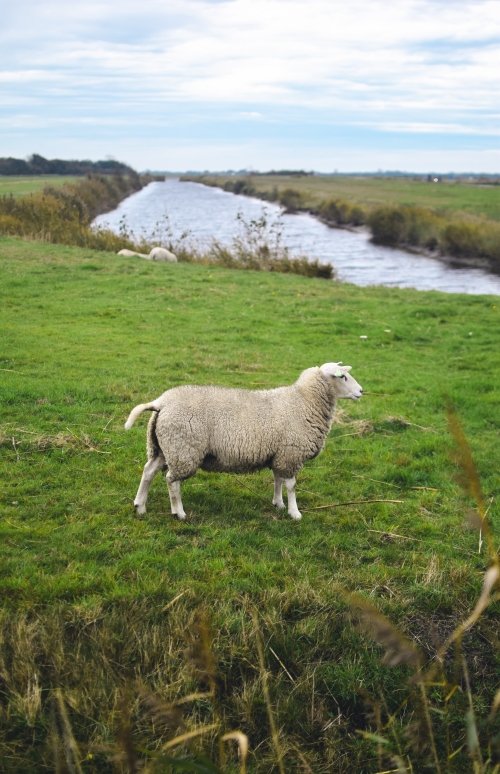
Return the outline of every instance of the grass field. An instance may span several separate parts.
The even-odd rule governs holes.
[[[41,191],[47,185],[58,187],[68,183],[75,183],[82,179],[82,177],[57,175],[47,175],[43,176],[20,176],[4,177],[0,176],[0,196],[5,195],[12,195],[17,198]]]
[[[439,183],[428,182],[418,179],[402,178],[331,176],[271,176],[259,175],[248,178],[258,191],[265,191],[269,193],[276,187],[278,192],[291,187],[303,194],[305,207],[317,207],[321,201],[332,198],[355,202],[369,210],[382,205],[408,205],[434,208],[445,215],[456,212],[465,212],[495,220],[500,220],[500,186],[476,185],[464,182],[443,180]],[[232,179],[222,175],[216,177],[222,182]]]
[[[424,728],[406,665],[391,668],[380,664],[384,649],[360,629],[344,591],[359,591],[432,657],[439,643],[474,608],[489,561],[484,546],[478,554],[478,532],[466,520],[471,502],[456,481],[457,465],[449,458],[453,444],[446,429],[443,393],[450,395],[471,445],[497,534],[500,512],[500,304],[498,298],[362,287],[264,272],[237,272],[192,264],[157,264],[64,246],[0,237],[1,633],[0,639],[0,760],[7,772],[70,771],[68,732],[62,721],[55,720],[54,695],[60,689],[80,753],[82,772],[113,772],[116,739],[121,738],[121,695],[130,696],[133,745],[157,751],[172,735],[176,720],[162,725],[145,711],[136,680],[165,702],[201,690],[188,664],[199,610],[207,611],[214,633],[217,692],[214,700],[198,695],[182,704],[187,729],[216,723],[248,734],[250,772],[280,771],[271,739],[263,687],[266,675],[285,771],[317,774],[402,770],[394,765],[395,754],[413,771],[493,771],[499,741],[490,743],[491,767],[474,768],[478,753],[466,745],[469,706],[460,660],[446,662],[447,678],[440,677],[426,690],[441,768],[428,768]],[[299,523],[274,513],[270,471],[242,477],[201,473],[183,485],[186,524],[172,520],[164,481],[155,479],[144,520],[135,519],[132,503],[145,461],[144,418],[127,434],[122,427],[131,407],[181,383],[217,383],[229,386],[263,389],[293,382],[304,368],[335,359],[351,365],[366,394],[360,402],[343,404],[323,454],[308,464],[298,478]],[[488,756],[488,742],[500,731],[496,720],[488,724],[491,702],[500,681],[498,603],[462,638],[484,759]],[[205,748],[220,761],[215,730],[203,737]],[[263,640],[265,672],[259,666],[255,610]],[[239,771],[236,750],[228,751],[227,772]],[[336,502],[399,500],[316,509]]]

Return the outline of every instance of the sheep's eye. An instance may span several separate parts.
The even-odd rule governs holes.
[[[342,374],[341,377],[342,378],[346,381],[347,381],[347,376],[344,374]]]

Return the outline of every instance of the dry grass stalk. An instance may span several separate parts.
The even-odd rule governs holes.
[[[73,734],[66,707],[61,690],[57,689],[55,693],[58,705],[63,735],[64,749],[68,768],[71,774],[84,774],[80,762],[80,754],[75,740]]]
[[[445,395],[446,410],[449,430],[456,443],[457,449],[455,456],[455,461],[461,469],[462,473],[458,480],[465,492],[475,500],[477,512],[469,516],[471,523],[481,531],[485,536],[490,555],[490,559],[496,566],[500,568],[499,560],[490,525],[487,516],[489,508],[487,508],[478,473],[469,444],[450,399]]]
[[[149,718],[154,726],[162,730],[169,729],[180,729],[184,730],[186,727],[181,710],[174,705],[164,701],[157,696],[143,685],[139,685],[139,697],[146,714]],[[185,701],[193,697],[185,697]]]
[[[280,774],[285,774],[282,751],[274,719],[268,686],[267,672],[265,666],[264,654],[257,612],[254,610],[253,615],[254,630],[258,653],[260,670],[263,692],[267,710],[271,732],[272,739],[276,754]]]
[[[191,740],[215,730],[219,727],[218,723],[213,723],[215,724],[206,725],[175,737],[163,745],[161,749],[164,751],[172,748],[178,746],[178,745]]]
[[[359,611],[364,627],[375,640],[386,648],[386,652],[382,662],[392,668],[401,664],[407,664],[419,669],[423,663],[423,657],[415,646],[373,605],[358,594],[345,592],[345,595],[349,603]]]
[[[186,659],[192,670],[194,677],[199,683],[208,687],[211,697],[215,694],[217,677],[216,666],[216,660],[212,650],[213,634],[206,611],[201,610],[197,613],[195,621],[191,627],[188,637],[188,647],[185,652]]]
[[[237,742],[239,748],[240,762],[240,774],[245,774],[246,770],[246,760],[248,752],[248,738],[243,732],[235,731],[224,734],[221,738],[222,742],[233,740]]]
[[[351,501],[342,503],[337,503],[309,508],[302,508],[302,511],[309,511],[325,509],[338,507],[342,507],[350,505],[354,505],[372,503],[404,503],[404,500],[382,499],[374,499],[372,500]]]
[[[131,721],[130,716],[130,695],[128,690],[121,693],[118,704],[119,714],[119,722],[117,736],[117,741],[123,752],[118,754],[113,757],[114,762],[125,761],[127,765],[128,774],[137,774],[139,767],[139,763],[133,742]]]

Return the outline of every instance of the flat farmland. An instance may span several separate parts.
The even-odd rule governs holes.
[[[8,176],[4,177],[0,176],[0,196],[7,195],[12,195],[16,198],[39,192],[47,185],[58,187],[68,183],[75,183],[82,177],[57,175],[45,175],[43,176]]]
[[[500,185],[480,185],[462,181],[444,179],[438,183],[424,181],[424,179],[347,176],[307,175],[301,176],[263,175],[253,176],[249,175],[244,179],[255,186],[256,191],[270,193],[275,189],[280,192],[287,188],[294,188],[304,196],[303,203],[305,207],[317,208],[322,201],[329,199],[341,199],[360,204],[369,211],[383,205],[404,205],[430,207],[443,214],[463,212],[500,221]],[[218,185],[235,178],[227,176],[207,176],[201,177],[218,181]]]

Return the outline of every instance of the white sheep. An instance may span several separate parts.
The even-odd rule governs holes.
[[[213,386],[183,386],[170,389],[152,402],[135,406],[124,425],[128,431],[142,411],[154,411],[148,425],[147,448],[148,458],[134,503],[137,514],[145,514],[149,487],[154,477],[160,470],[169,469],[166,476],[172,513],[182,520],[186,517],[180,494],[180,482],[194,475],[198,469],[214,472],[249,473],[268,467],[274,472],[274,496],[272,502],[279,509],[283,509],[282,487],[284,482],[288,496],[288,513],[295,520],[302,518],[295,497],[296,476],[306,461],[315,458],[322,450],[331,427],[338,399],[343,398],[358,400],[364,391],[348,372],[352,369],[339,363],[328,363],[304,370],[294,385],[267,390],[253,391]]]
[[[178,262],[176,255],[164,248],[160,247],[155,247],[150,251],[149,255],[143,254],[126,249],[121,250],[116,254],[128,257],[136,256],[150,260],[160,261]]]
[[[178,260],[175,254],[164,248],[160,247],[156,247],[151,250],[149,255],[149,259],[152,260],[160,261],[177,262]]]

